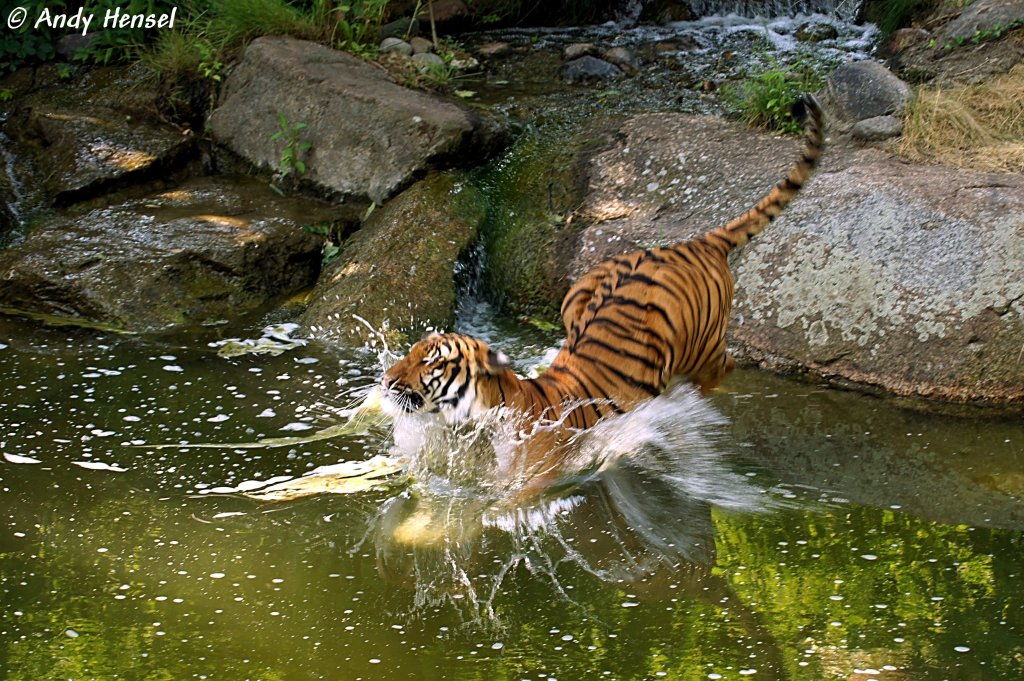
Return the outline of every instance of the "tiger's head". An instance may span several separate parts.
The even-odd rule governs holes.
[[[384,373],[381,384],[388,401],[400,413],[441,413],[448,423],[459,423],[477,415],[493,406],[482,392],[482,382],[509,369],[511,362],[505,354],[490,348],[486,343],[468,336],[451,333],[443,334],[431,333],[411,347],[407,355]]]

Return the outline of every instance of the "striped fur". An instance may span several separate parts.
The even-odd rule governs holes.
[[[735,365],[726,350],[726,331],[732,303],[734,282],[726,257],[764,229],[796,195],[814,171],[823,146],[822,113],[813,97],[804,97],[805,132],[803,152],[784,178],[743,215],[690,241],[621,255],[599,264],[572,287],[564,299],[561,312],[568,339],[548,369],[535,379],[519,379],[510,368],[508,358],[476,339],[457,334],[432,334],[413,346],[407,356],[385,373],[382,383],[396,407],[406,411],[440,411],[452,423],[472,418],[495,406],[512,407],[532,419],[559,420],[574,428],[589,428],[605,415],[622,412],[664,391],[674,376],[690,381],[706,392],[716,386]]]

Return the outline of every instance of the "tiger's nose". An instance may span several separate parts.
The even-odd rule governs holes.
[[[390,391],[396,380],[392,378],[386,374],[382,376],[381,384],[385,391]]]

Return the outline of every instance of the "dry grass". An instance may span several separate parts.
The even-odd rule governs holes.
[[[1009,73],[976,85],[949,87],[921,87],[906,117],[903,136],[898,145],[901,153],[910,158],[988,171],[1024,172],[1024,65],[1017,65]]]

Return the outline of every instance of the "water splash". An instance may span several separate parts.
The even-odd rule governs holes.
[[[774,508],[773,499],[730,466],[722,433],[726,420],[688,385],[680,385],[628,413],[608,418],[590,430],[575,434],[565,448],[553,454],[560,475],[543,491],[531,489],[539,467],[523,463],[522,448],[537,433],[503,409],[497,409],[479,421],[452,428],[433,415],[404,416],[395,420],[393,455],[408,458],[411,485],[385,502],[371,522],[369,532],[353,551],[372,540],[383,575],[415,589],[417,606],[425,608],[451,603],[481,619],[497,621],[494,602],[508,576],[521,569],[542,576],[568,601],[572,600],[563,583],[565,570],[581,571],[605,581],[637,581],[653,571],[667,569],[709,574],[715,559],[712,507],[758,512]],[[494,568],[480,574],[480,556],[488,556]],[[561,424],[544,424],[536,428],[541,432]]]

